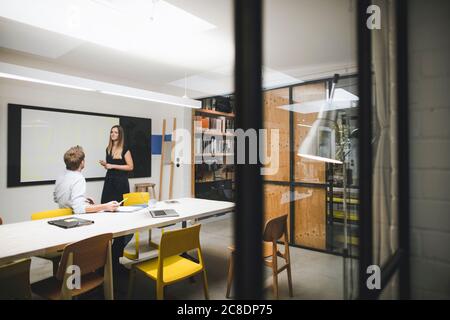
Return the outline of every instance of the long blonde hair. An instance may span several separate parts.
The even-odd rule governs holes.
[[[115,125],[111,128],[110,132],[109,143],[107,147],[107,150],[110,155],[111,153],[112,158],[116,158],[114,159],[120,158],[115,156],[119,155],[121,159],[121,153],[123,152],[124,142],[124,132],[123,128],[119,125]],[[118,140],[114,154],[112,154],[113,142],[111,138],[111,131],[115,128],[117,128],[119,133]]]

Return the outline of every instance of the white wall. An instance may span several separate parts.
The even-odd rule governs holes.
[[[96,93],[0,78],[0,215],[5,223],[10,223],[29,220],[31,213],[56,208],[52,198],[53,185],[29,186],[23,187],[7,188],[7,104],[12,103],[101,113],[123,115],[148,118],[152,118],[152,134],[161,134],[163,117],[168,120],[167,129],[170,130],[172,126],[172,118],[177,117],[177,128],[191,129],[191,109],[112,96]],[[174,176],[173,197],[190,196],[191,178],[190,174],[191,168],[189,164],[174,167]],[[156,192],[158,193],[160,162],[160,156],[152,156],[152,178],[146,178],[130,179],[130,189],[134,190],[134,184],[141,182],[152,182],[156,184]],[[99,202],[101,197],[103,181],[97,182],[87,182],[87,194]],[[169,166],[165,167],[164,178],[163,199],[168,197]],[[107,146],[98,146],[102,148]]]
[[[412,297],[416,299],[450,299],[450,155],[450,101],[449,97],[450,81],[450,39],[448,35],[450,28],[450,0],[435,0],[431,1],[415,0],[409,3],[409,61],[410,121],[411,211],[411,279]]]

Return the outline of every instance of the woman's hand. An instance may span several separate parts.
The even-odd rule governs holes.
[[[101,164],[104,168],[105,167],[106,170],[106,165],[107,163],[103,160],[99,160],[100,166]]]
[[[106,163],[104,167],[106,168],[104,169],[110,170],[108,169],[113,169],[114,167],[114,165],[112,164]]]
[[[99,160],[100,165],[102,165],[106,170],[113,169],[114,169],[114,165],[106,162],[103,160]]]

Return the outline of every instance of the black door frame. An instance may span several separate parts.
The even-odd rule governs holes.
[[[239,164],[236,160],[237,155],[235,143],[236,193],[236,212],[234,222],[234,236],[236,247],[235,269],[240,271],[235,273],[236,299],[263,299],[262,248],[263,204],[261,166],[258,159],[256,164],[244,164]],[[262,128],[262,14],[263,2],[259,0],[234,0],[235,51],[235,96],[236,106],[235,115],[236,127],[244,130],[251,129],[258,130]],[[245,151],[247,159],[250,150],[249,143],[246,142]]]
[[[409,160],[408,93],[407,6],[407,0],[397,0],[396,5],[397,55],[397,79],[398,115],[397,119],[398,155],[398,220],[399,226],[398,239],[399,246],[397,251],[393,254],[385,265],[381,266],[381,290],[369,290],[366,283],[368,276],[367,267],[373,264],[373,226],[372,203],[372,176],[373,172],[372,161],[372,105],[371,32],[366,25],[368,15],[366,10],[371,4],[371,0],[360,0],[357,5],[358,64],[360,108],[359,112],[360,124],[360,180],[364,182],[360,186],[360,240],[361,248],[359,266],[359,299],[378,299],[394,275],[398,272],[399,276],[399,299],[410,299],[410,268],[409,257],[410,247],[409,224]]]

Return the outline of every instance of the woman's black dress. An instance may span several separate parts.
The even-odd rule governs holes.
[[[123,194],[130,192],[128,177],[128,171],[119,170],[115,169],[108,169],[106,175],[102,194],[101,203],[106,203],[111,201],[115,201],[119,202],[123,200]],[[121,155],[121,159],[114,159],[111,154],[106,149],[106,162],[110,164],[119,165],[126,165],[125,156],[126,152],[130,149],[124,147]]]
[[[101,203],[106,203],[111,201],[115,201],[119,202],[123,200],[123,194],[130,192],[128,177],[128,171],[113,169],[108,169],[106,175],[102,194]],[[114,238],[112,249],[113,274],[117,275],[117,274],[125,271],[125,268],[120,265],[119,258],[123,255],[123,251],[129,241],[132,239],[133,235],[126,235],[120,237]],[[111,154],[106,149],[106,162],[110,164],[121,165],[126,165],[125,155],[129,148],[124,147],[121,155],[121,159],[114,159]],[[117,277],[115,275],[114,280],[117,281]]]

